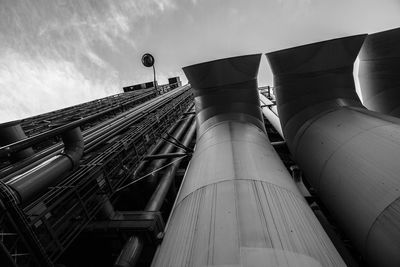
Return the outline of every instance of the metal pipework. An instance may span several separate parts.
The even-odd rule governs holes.
[[[0,125],[0,146],[4,146],[13,143],[27,138],[27,137],[21,126],[20,121],[14,121],[10,122],[4,123]],[[9,157],[11,163],[14,163],[24,159],[33,155],[34,153],[33,149],[30,147],[28,147],[24,149],[13,153],[10,153]]]
[[[84,132],[85,146],[85,151],[88,152],[95,146],[109,138],[118,132],[119,130],[127,128],[131,124],[135,122],[135,120],[143,116],[142,112],[149,112],[149,109],[153,109],[168,99],[167,98],[172,96],[172,98],[188,88],[185,86],[162,95],[148,102],[140,104],[132,109],[122,113],[111,119],[101,123],[89,129]],[[58,144],[39,152],[33,156],[23,161],[13,165],[9,166],[1,171],[0,176],[5,177],[3,181],[7,181],[16,175],[23,173],[32,168],[54,156],[60,148],[62,147]],[[15,149],[19,148],[18,142],[11,145],[16,145]],[[78,122],[88,119],[86,117]],[[33,138],[32,142],[36,142],[37,140]],[[50,132],[51,136],[56,133]],[[46,131],[44,134],[48,138]],[[105,135],[109,136],[106,139]],[[2,148],[9,147],[6,146]],[[59,127],[55,129],[61,128]]]
[[[122,250],[113,266],[116,267],[131,267],[136,265],[140,255],[143,248],[143,241],[139,238],[135,236],[131,236],[124,246],[123,250]]]
[[[164,145],[166,141],[164,139],[160,138],[159,139],[156,143],[150,150],[148,153],[148,155],[144,157],[144,159],[140,162],[133,175],[132,176],[131,180],[134,180],[139,177],[138,176],[143,170],[147,165],[149,163],[146,159],[156,154],[159,149]],[[179,122],[174,123],[169,129],[167,133],[167,135],[171,135],[176,130],[179,125]]]
[[[296,161],[303,171],[307,179],[314,188],[329,211],[362,255],[367,263],[373,266],[400,266],[400,213],[398,212],[400,204],[400,166],[398,162],[400,155],[400,119],[370,111],[363,107],[356,93],[353,77],[353,64],[362,45],[366,35],[356,35],[283,50],[267,54],[268,60],[274,75],[278,109],[283,131],[290,150]]]
[[[158,169],[167,161],[167,158],[161,158],[163,159],[154,160],[149,164],[149,168],[151,172],[151,174],[147,179],[147,180],[150,184],[151,185],[155,185],[157,182],[159,175]],[[189,115],[178,127],[171,136],[176,139],[180,139],[184,134],[190,125],[194,118],[194,116],[193,115]],[[167,142],[166,141],[164,145],[159,152],[161,154],[168,154],[172,152],[176,147],[176,146],[171,143]]]
[[[84,149],[84,143],[80,127],[68,131],[62,134],[62,139],[64,143],[64,151],[44,162],[34,168],[7,181],[7,185],[13,189],[17,194],[20,203],[26,203],[34,199],[39,194],[46,190],[50,186],[57,184],[67,171],[71,170],[78,165]]]
[[[195,97],[197,129],[197,139],[196,148],[186,173],[166,229],[164,239],[153,260],[152,266],[346,266],[342,260],[306,202],[291,179],[290,175],[269,142],[263,124],[256,79],[261,55],[251,55],[213,61],[183,68],[194,91]]]
[[[165,173],[161,178],[159,183],[156,189],[150,199],[145,208],[146,211],[159,211],[161,208],[172,184],[175,178],[175,175],[179,167],[179,166],[183,159],[182,155],[181,158],[177,160],[169,167]],[[188,147],[193,138],[195,133],[196,128],[194,122],[193,122],[183,138],[182,144]],[[179,154],[184,155],[184,149],[178,149]]]
[[[362,95],[363,103],[368,109],[393,116],[400,117],[400,28],[390,30],[369,35],[363,45],[359,55],[360,62],[359,67],[359,79]]]
[[[272,102],[262,94],[259,94],[260,99],[262,112],[266,118],[283,139],[284,139],[284,135],[283,134],[282,129],[279,118],[275,113],[274,111],[270,109],[269,105],[273,103]]]
[[[158,185],[147,204],[144,210],[147,211],[159,211],[161,208],[173,182],[174,182],[176,172],[178,169],[183,159],[183,156],[180,160],[176,160],[172,165],[170,165],[164,175],[162,176]],[[114,266],[133,267],[136,263],[141,253],[141,249],[135,248],[144,241],[139,238],[132,236],[124,246]],[[195,124],[193,121],[189,128],[186,132],[182,142],[183,146],[188,146],[192,139],[195,133]],[[182,149],[177,150],[182,153],[184,150]]]

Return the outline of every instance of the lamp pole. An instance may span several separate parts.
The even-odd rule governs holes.
[[[154,57],[151,54],[147,53],[143,55],[141,60],[143,65],[146,67],[153,67],[153,74],[154,84],[154,88],[157,94],[157,86],[156,77],[155,64],[154,66],[155,61]]]

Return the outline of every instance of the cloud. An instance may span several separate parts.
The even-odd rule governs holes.
[[[91,79],[86,78],[75,66],[72,62],[62,61],[57,61],[50,59],[43,58],[40,62],[27,58],[12,50],[8,50],[7,53],[3,53],[0,58],[0,78],[0,99],[2,99],[0,110],[0,121],[5,121],[23,118],[34,115],[88,101],[108,95],[119,93],[115,85],[118,84],[116,73],[110,73],[107,78]]]
[[[24,117],[56,109],[105,96],[120,91],[120,84],[118,60],[109,61],[125,55],[127,49],[136,50],[137,25],[144,20],[177,8],[174,0],[129,0],[109,1],[105,0],[89,1],[57,0],[30,1],[22,0],[5,0],[0,7],[0,69],[0,95],[2,100],[0,120],[5,121]]]

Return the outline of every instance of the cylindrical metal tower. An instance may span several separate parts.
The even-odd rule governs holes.
[[[256,79],[259,67],[260,55],[251,55],[213,61],[186,67],[184,71],[195,92],[196,116],[198,129],[196,149],[187,171],[166,230],[165,238],[153,261],[153,266],[344,266],[344,263],[292,180],[288,172],[271,145],[266,135],[261,114]]]
[[[400,119],[369,111],[362,105],[356,93],[353,78],[353,64],[362,45],[366,35],[357,35],[283,50],[267,54],[274,76],[274,83],[277,95],[277,104],[283,131],[292,154],[330,212],[342,227],[368,263],[372,266],[400,266],[400,181],[399,177],[400,167],[398,160],[400,156]]]

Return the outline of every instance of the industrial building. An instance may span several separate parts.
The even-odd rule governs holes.
[[[71,107],[0,125],[0,260],[1,266],[240,266],[400,266],[400,129],[398,88],[400,60],[399,49],[400,29],[367,35],[363,34],[309,44],[265,54],[274,74],[274,87],[258,87],[257,77],[262,53],[221,59],[182,68],[190,84],[182,85],[179,77],[171,77],[168,84],[158,85],[156,81],[124,87],[122,93]],[[360,59],[360,83],[362,99],[357,95],[353,75],[353,66],[358,55]]]

